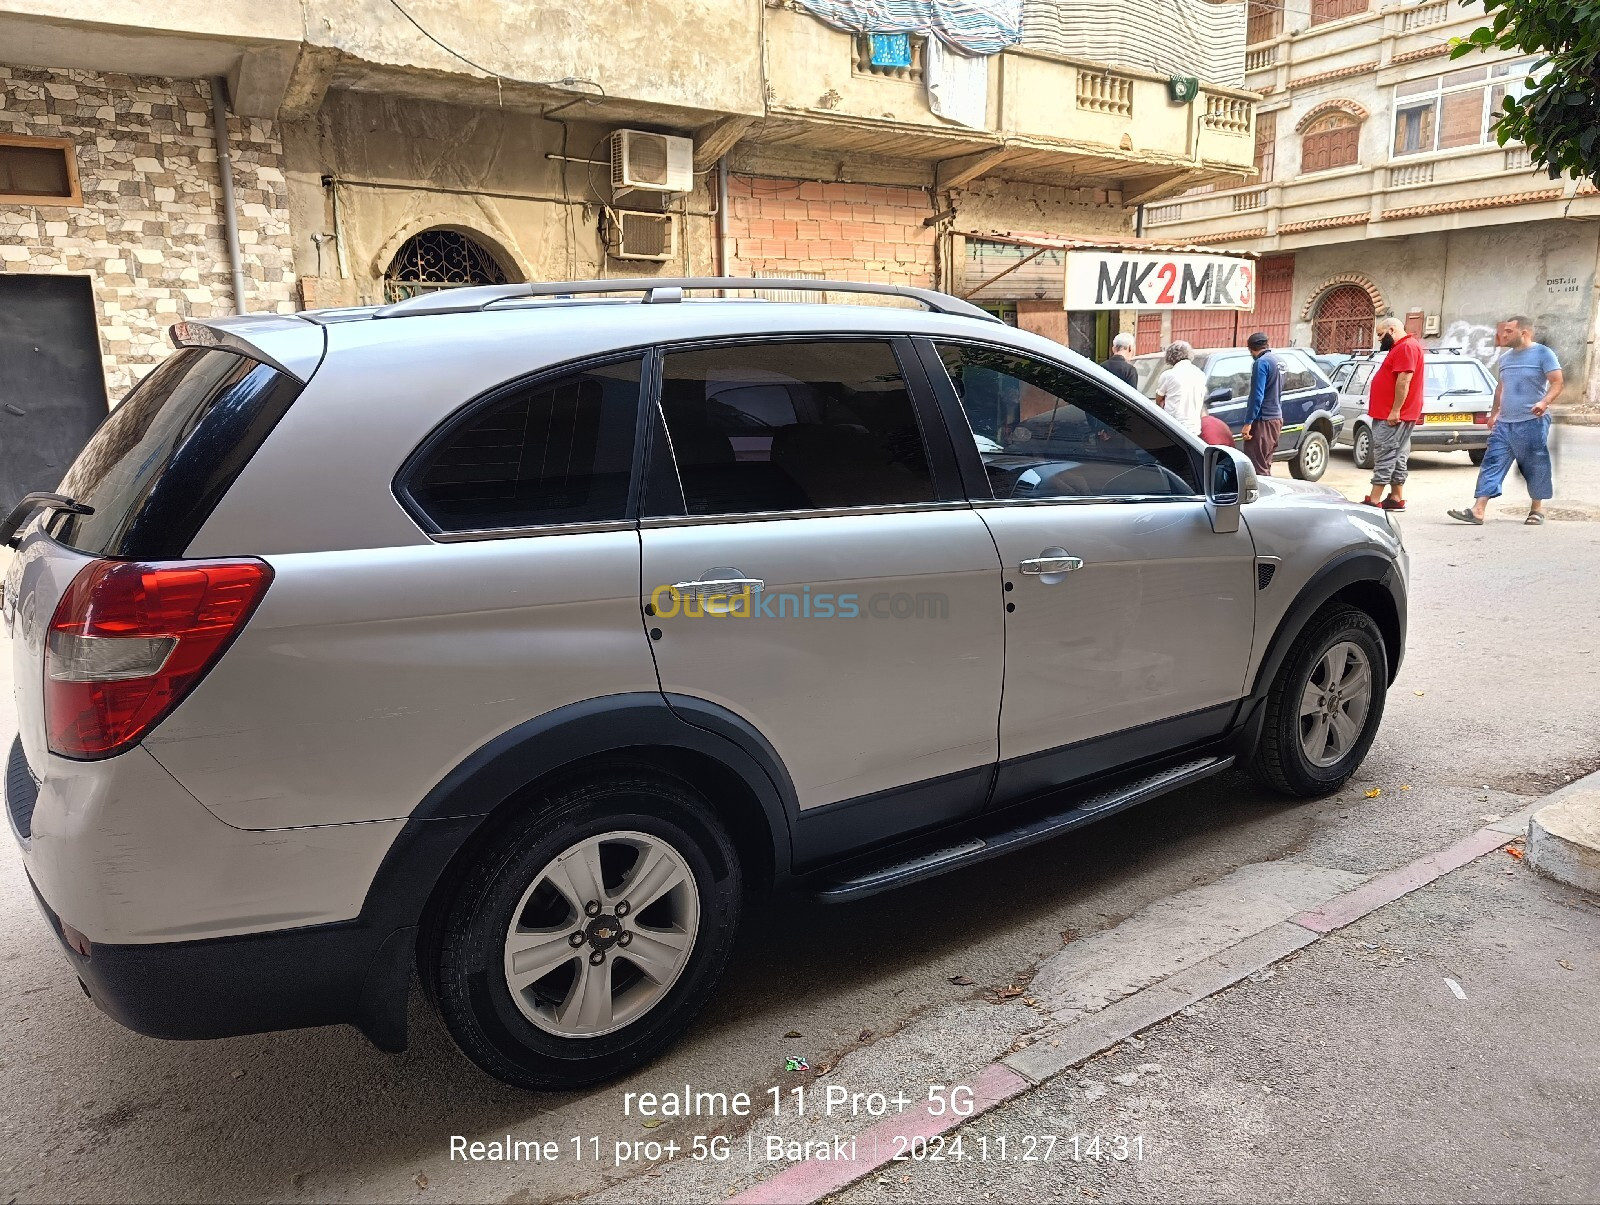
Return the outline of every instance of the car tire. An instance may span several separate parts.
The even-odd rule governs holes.
[[[1471,463],[1475,466],[1481,466],[1486,456],[1486,449],[1473,449],[1468,452]]]
[[[1268,692],[1263,732],[1250,770],[1259,781],[1280,793],[1308,799],[1337,791],[1349,780],[1366,756],[1381,721],[1387,689],[1388,664],[1382,634],[1369,615],[1353,607],[1334,605],[1317,612],[1294,642]]]
[[[522,1089],[564,1091],[616,1078],[652,1060],[682,1033],[711,996],[728,962],[741,916],[742,878],[736,847],[705,798],[683,781],[640,772],[586,782],[554,794],[505,825],[486,842],[436,912],[422,951],[424,979],[440,1016],[462,1052],[488,1074]]]
[[[1303,434],[1295,457],[1290,462],[1290,473],[1297,480],[1318,481],[1326,470],[1330,453],[1330,447],[1327,437],[1319,430],[1308,430]]]
[[[1352,438],[1352,448],[1354,463],[1358,469],[1371,470],[1374,466],[1374,454],[1370,428],[1363,424],[1357,428]]]

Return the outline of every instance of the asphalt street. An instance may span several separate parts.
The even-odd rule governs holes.
[[[382,1056],[347,1028],[177,1045],[139,1037],[109,1022],[83,997],[35,911],[17,858],[0,858],[0,1200],[549,1200],[604,1190],[615,1200],[652,1195],[644,1164],[571,1160],[511,1166],[450,1161],[449,1136],[601,1140],[599,1146],[688,1132],[677,1122],[654,1128],[622,1115],[625,1092],[680,1086],[757,1094],[784,1081],[785,1057],[895,1065],[895,1036],[940,1018],[921,1045],[955,1069],[1002,1054],[1025,1009],[1002,989],[1025,983],[1035,964],[1178,896],[1261,864],[1286,863],[1357,877],[1388,869],[1440,848],[1600,764],[1600,606],[1600,428],[1559,428],[1558,495],[1544,528],[1523,527],[1518,479],[1481,529],[1451,522],[1444,509],[1470,502],[1474,473],[1463,454],[1418,454],[1403,525],[1414,568],[1408,657],[1368,763],[1340,796],[1300,806],[1267,797],[1239,775],[1227,775],[1013,858],[854,905],[833,908],[794,901],[752,917],[723,992],[686,1042],[628,1082],[569,1096],[529,1096],[488,1081],[457,1054],[419,998],[413,998],[413,1048],[401,1057]],[[1206,1097],[1177,1080],[1161,1083],[1183,1119],[1161,1133],[1165,1178],[1055,1182],[1061,1198],[1206,1195],[1201,1185],[1240,1185],[1223,1146],[1195,1141]],[[1219,996],[1204,1035],[1174,1023],[1162,1043],[1249,1041],[1258,1049],[1313,1042],[1330,1063],[1359,1035],[1355,1021],[1309,1006],[1251,1004],[1229,1013]],[[1468,1194],[1562,1199],[1584,1181],[1506,1170],[1498,1145],[1462,1147],[1481,1173],[1387,1193],[1397,1200]],[[1369,1024],[1428,1025],[1432,996],[1390,1010],[1354,952],[1327,972],[1349,973],[1352,997],[1370,1001]],[[1274,1194],[1317,1198],[1319,1165],[1310,1157],[1258,1163]],[[1516,1054],[1518,1015],[1514,977],[1486,1001]],[[1476,1108],[1493,1085],[1477,1079],[1461,1100],[1410,1093],[1418,1113]],[[1356,497],[1366,480],[1339,451],[1326,481]],[[1369,1075],[1323,1081],[1359,1113]],[[753,1168],[731,1169],[703,1190],[716,1198],[759,1177]],[[1542,897],[1516,914],[1537,927],[1566,906]],[[1503,906],[1466,891],[1438,908],[1475,913]],[[1038,1196],[1019,1185],[960,1182],[977,1194]],[[1302,954],[1296,969],[1341,956],[1331,943]],[[1558,990],[1573,977],[1527,981],[1528,992]],[[1183,1065],[1179,1050],[1137,1062]],[[1328,1116],[1305,1109],[1303,1136]],[[1382,1178],[1357,1182],[1384,1197]]]

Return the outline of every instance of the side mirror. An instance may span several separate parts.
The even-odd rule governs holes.
[[[1204,475],[1206,502],[1214,533],[1230,533],[1238,531],[1240,523],[1240,507],[1257,499],[1259,487],[1255,471],[1249,459],[1233,447],[1207,446],[1204,459]]]
[[[1212,390],[1205,396],[1205,403],[1208,407],[1214,404],[1228,402],[1231,398],[1231,391],[1226,385]]]

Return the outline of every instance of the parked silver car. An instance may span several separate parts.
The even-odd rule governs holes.
[[[1413,450],[1467,451],[1473,464],[1482,463],[1489,436],[1488,413],[1492,410],[1495,382],[1479,360],[1453,349],[1424,351],[1424,415],[1412,432]],[[1351,447],[1357,468],[1373,468],[1372,421],[1368,413],[1372,376],[1386,353],[1379,351],[1358,352],[1335,371],[1333,378],[1343,422],[1336,443]]]
[[[405,1047],[407,988],[416,973],[463,1051],[488,1073],[527,1088],[569,1088],[623,1073],[661,1052],[717,989],[748,898],[782,888],[848,901],[1028,846],[1239,763],[1285,794],[1314,797],[1339,789],[1367,754],[1404,649],[1407,560],[1393,518],[1314,485],[1261,480],[1233,448],[1203,448],[1143,398],[1057,343],[1001,325],[954,297],[904,288],[762,280],[761,288],[894,293],[926,308],[683,301],[683,291],[727,288],[726,280],[653,280],[459,289],[376,308],[209,320],[174,327],[178,348],[113,411],[53,494],[30,496],[0,529],[16,552],[0,604],[15,656],[20,732],[9,753],[5,802],[39,903],[85,989],[106,1013],[140,1032],[181,1039],[350,1022],[386,1051]]]

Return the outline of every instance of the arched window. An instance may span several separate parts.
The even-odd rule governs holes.
[[[1312,348],[1320,354],[1348,353],[1357,349],[1371,346],[1374,334],[1375,308],[1371,295],[1357,284],[1340,284],[1326,292],[1317,307],[1313,324]]]
[[[1320,115],[1303,129],[1301,167],[1302,173],[1313,173],[1356,164],[1359,160],[1359,146],[1362,122],[1350,113],[1336,110]]]
[[[506,272],[492,254],[468,235],[448,228],[435,228],[420,232],[406,241],[397,252],[384,275],[385,299],[391,302],[437,290],[472,285],[502,284],[507,282]]]

